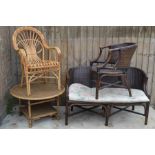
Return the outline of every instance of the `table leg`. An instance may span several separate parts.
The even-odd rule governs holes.
[[[58,121],[60,118],[60,97],[58,95],[57,100],[57,107],[56,105],[57,113],[57,117]]]
[[[28,102],[28,116],[29,128],[33,127],[32,126],[32,114],[31,111],[32,113],[31,108],[31,104],[29,99]]]

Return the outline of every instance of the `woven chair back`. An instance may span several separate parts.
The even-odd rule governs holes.
[[[109,57],[110,55],[109,63],[114,64],[116,68],[128,68],[130,65],[131,60],[134,53],[137,47],[138,46],[134,43],[123,43],[125,44],[121,44],[110,46],[109,50],[110,48]]]
[[[31,27],[19,27],[14,33],[12,38],[13,42],[13,46],[15,50],[24,49],[26,57],[27,57],[27,61],[29,62],[40,61],[40,57],[37,55],[41,53],[41,58],[44,59],[44,48],[43,44],[45,43],[44,37],[41,32],[36,29],[37,28]]]

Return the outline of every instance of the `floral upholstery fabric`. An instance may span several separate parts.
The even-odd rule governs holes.
[[[86,101],[92,102],[96,102],[111,103],[109,102],[116,103],[125,103],[142,102],[149,102],[149,100],[148,98],[142,90],[136,89],[131,89],[132,95],[132,97],[130,97],[127,89],[123,88],[106,88],[99,90],[99,98],[97,99],[95,99],[96,89],[94,88],[90,88],[84,85],[77,83],[73,83],[75,84],[70,85],[69,90],[69,100],[79,101],[83,101],[88,102]]]

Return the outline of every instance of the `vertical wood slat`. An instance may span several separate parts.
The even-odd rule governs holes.
[[[145,28],[145,33],[144,31],[145,35],[143,45],[143,49],[142,64],[142,68],[147,74],[148,67],[147,69],[148,64],[148,60],[150,52],[150,43],[151,37],[150,39],[151,35],[151,27],[147,28]]]
[[[81,45],[80,40],[80,34],[81,36],[80,31],[81,30],[79,26],[75,26],[77,27],[74,27],[74,34],[73,32],[74,36],[74,57],[75,55],[74,60],[74,67],[80,66],[81,62],[81,53],[80,46],[81,46],[80,43]]]
[[[106,44],[106,27],[104,26],[100,26],[99,29],[100,29],[99,32],[99,38],[100,36],[99,41],[99,47],[104,47]],[[101,56],[103,60],[105,58],[105,54],[103,52]],[[99,49],[98,48],[98,50],[99,50]]]
[[[140,27],[138,36],[138,40],[137,44],[138,44],[137,56],[136,60],[137,58],[136,63],[137,61],[136,66],[136,67],[141,68],[142,68],[142,64],[143,58],[142,60],[143,54],[143,52],[144,48],[143,50],[144,43],[143,45],[144,41],[144,36],[145,38],[144,34],[146,34],[141,31],[143,31],[143,27]]]
[[[93,58],[93,49],[92,51],[93,47],[93,36],[94,38],[93,33],[93,28],[94,27],[90,26],[88,27],[87,28],[87,42],[86,40],[87,48],[87,53],[88,59],[87,57],[88,61],[87,59],[87,65],[89,65],[90,60],[94,59]]]
[[[134,27],[136,26],[132,27],[131,34],[131,42],[133,42],[137,43],[138,41],[138,27]],[[138,47],[135,52],[131,61],[131,66],[136,66],[137,62],[137,55]]]
[[[54,46],[55,44],[55,28],[53,27],[49,27],[48,31],[47,29],[49,35],[48,36],[48,40],[49,46]],[[51,52],[49,53],[50,57],[54,57],[54,56],[53,52]]]
[[[65,78],[65,74],[67,70],[68,63],[67,59],[68,51],[67,53],[68,49],[67,46],[68,42],[68,38],[67,33],[68,28],[66,27],[60,27],[61,35],[61,45],[60,49],[62,50],[62,63],[61,61],[62,65],[61,64],[62,68],[62,72],[63,82]]]
[[[86,66],[87,64],[87,55],[88,57],[87,48],[86,40],[87,34],[87,27],[81,27],[81,36],[80,40],[81,50],[80,48],[81,53],[81,57],[80,60],[81,58],[80,62],[81,61],[80,65],[82,66]]]
[[[105,27],[100,27],[101,31],[100,29],[100,47],[103,47],[107,45],[107,35],[108,35],[107,31],[108,27],[104,26]],[[105,52],[103,53],[102,53],[101,57],[103,60],[106,56],[106,52]]]
[[[74,42],[73,37],[74,27],[68,27],[68,68],[73,67],[74,67],[74,45],[73,47],[74,43],[73,40]]]
[[[109,45],[113,44],[113,39],[112,41],[113,35],[112,36],[113,30],[112,32],[113,28],[112,26],[111,26],[107,28],[107,35],[106,40],[106,44]]]
[[[99,51],[99,35],[100,31],[99,33],[99,27],[94,27],[94,29],[93,34],[94,32],[93,37],[94,35],[93,42],[93,46],[92,53],[93,59],[97,58]]]

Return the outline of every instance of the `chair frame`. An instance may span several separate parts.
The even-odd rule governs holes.
[[[27,96],[31,95],[31,88],[30,84],[34,81],[38,79],[45,79],[45,82],[47,81],[46,79],[49,79],[53,78],[57,80],[59,91],[61,88],[61,50],[57,47],[52,47],[47,44],[43,35],[40,31],[33,27],[25,26],[26,27],[21,27],[16,29],[12,36],[12,40],[14,49],[16,50],[20,58],[21,68],[22,75],[21,76],[21,86],[25,85],[24,84],[24,78],[26,82],[27,92]],[[37,46],[40,46],[41,60],[43,63],[45,60],[45,51],[48,51],[48,60],[51,60],[52,53],[56,54],[53,61],[57,63],[58,63],[57,67],[49,67],[48,64],[44,64],[42,67],[38,66],[34,66],[32,70],[29,66],[31,62],[28,59],[28,54],[26,50],[24,49],[26,46],[26,48],[31,46],[31,42],[36,51]],[[36,55],[31,54],[31,57],[38,55],[37,50],[35,54]],[[20,47],[19,46],[20,42],[24,47],[22,48]],[[19,38],[20,37],[21,41],[18,40],[17,37]],[[52,73],[51,75],[49,74]]]
[[[95,60],[91,61],[90,62],[90,66],[93,67],[93,64],[101,64],[100,66],[96,66],[96,69],[91,71],[95,71],[97,75],[96,84],[96,99],[98,99],[99,89],[101,89],[101,83],[105,87],[102,87],[102,88],[112,86],[112,85],[116,87],[124,87],[128,89],[129,95],[129,96],[133,96],[132,95],[130,88],[130,85],[128,84],[127,75],[126,73],[130,65],[130,62],[133,55],[137,47],[136,43],[121,43],[123,44],[118,44],[102,47],[100,47],[100,51],[98,56]],[[114,83],[105,83],[103,80],[104,76],[105,78],[106,76],[110,76],[121,77],[121,80]],[[107,58],[103,61],[99,61],[104,49],[105,49],[108,48],[108,54]],[[109,72],[105,73],[104,72],[105,68]],[[106,66],[110,64],[112,66],[108,67]],[[123,52],[126,52],[124,55]],[[121,82],[123,83],[120,85]],[[123,68],[123,72],[122,70]]]

